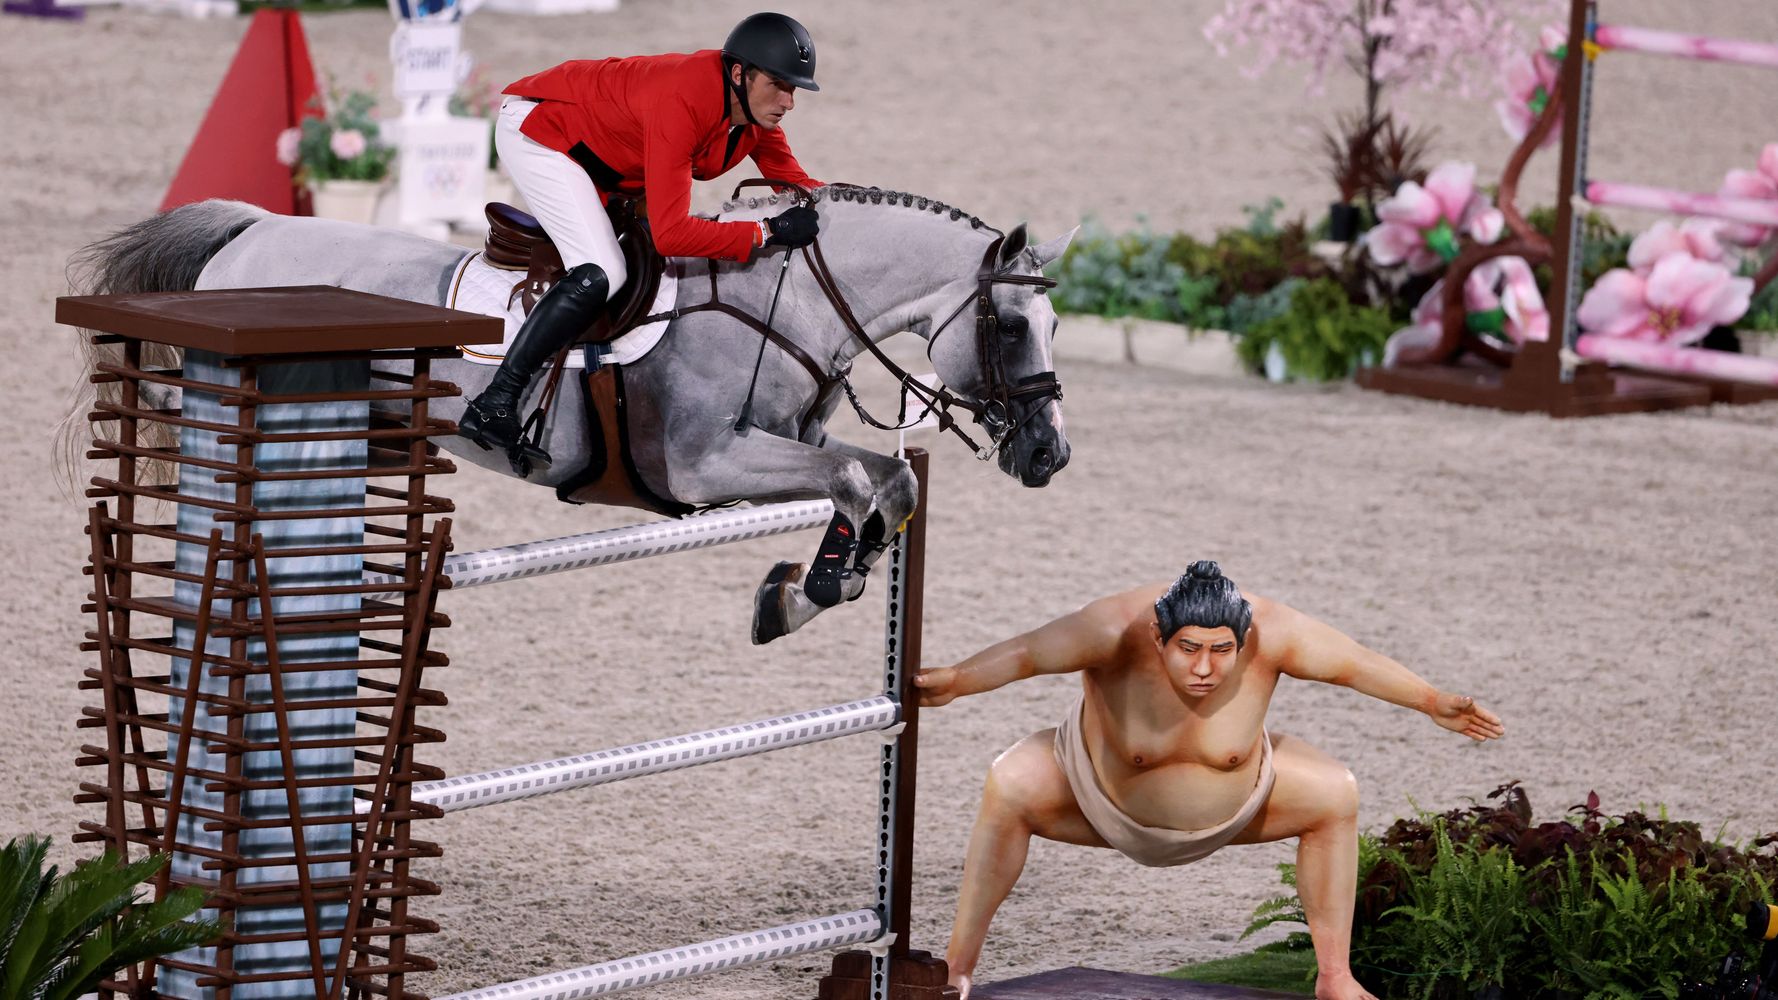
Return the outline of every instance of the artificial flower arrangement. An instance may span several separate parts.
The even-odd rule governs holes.
[[[382,141],[378,123],[372,114],[377,100],[369,92],[354,90],[341,92],[331,91],[325,107],[318,102],[310,106],[317,113],[306,118],[297,126],[285,130],[278,136],[276,153],[280,163],[296,168],[295,182],[300,185],[312,185],[338,180],[379,182],[388,176],[396,149]]]
[[[1757,225],[1694,218],[1656,223],[1631,243],[1626,267],[1607,271],[1586,292],[1575,315],[1578,326],[1588,333],[1678,347],[1698,343],[1715,328],[1736,323],[1747,311],[1757,281],[1738,273],[1758,266],[1774,231]],[[1376,209],[1379,223],[1365,237],[1371,257],[1381,266],[1403,265],[1410,274],[1433,274],[1455,259],[1463,239],[1486,246],[1502,238],[1501,214],[1476,187],[1474,166],[1449,162],[1433,171],[1423,186],[1408,181]],[[1470,328],[1518,344],[1550,337],[1550,319],[1528,263],[1521,257],[1501,256],[1485,261],[1469,272],[1463,298]],[[1514,139],[1522,141],[1549,101],[1565,51],[1565,30],[1552,26],[1543,30],[1537,51],[1506,64],[1504,81],[1507,97],[1496,105],[1503,126]],[[1436,343],[1440,337],[1443,292],[1441,279],[1414,309],[1411,325],[1392,336],[1384,357],[1387,365],[1404,352]],[[1778,200],[1778,145],[1767,145],[1753,170],[1729,170],[1718,194],[1741,199]]]

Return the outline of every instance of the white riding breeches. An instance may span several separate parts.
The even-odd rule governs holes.
[[[520,125],[539,102],[508,96],[501,106],[495,130],[495,143],[498,155],[528,207],[555,245],[567,270],[591,261],[605,271],[609,284],[608,298],[615,295],[628,278],[623,256],[596,186],[584,170],[568,156],[521,134]]]

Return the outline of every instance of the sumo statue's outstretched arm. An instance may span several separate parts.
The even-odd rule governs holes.
[[[1110,662],[1115,656],[1129,619],[1124,595],[1098,600],[1035,629],[993,645],[953,665],[922,671],[913,679],[921,691],[921,705],[931,707],[943,706],[958,697],[994,690],[1014,681],[1040,675],[1072,673]]]
[[[1504,736],[1504,726],[1497,715],[1477,705],[1471,697],[1441,691],[1393,659],[1369,649],[1329,625],[1279,603],[1254,601],[1266,618],[1269,639],[1282,639],[1276,652],[1279,672],[1294,678],[1342,686],[1383,701],[1425,713],[1441,727],[1480,742]]]

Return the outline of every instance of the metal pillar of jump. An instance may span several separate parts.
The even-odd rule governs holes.
[[[103,696],[78,722],[104,735],[83,748],[79,764],[100,770],[75,799],[104,806],[103,819],[82,823],[76,841],[99,843],[123,856],[144,850],[172,856],[153,886],[156,899],[183,885],[201,887],[225,933],[215,945],[136,964],[103,985],[102,995],[230,1000],[342,996],[347,989],[408,1000],[407,977],[435,965],[409,949],[409,938],[438,929],[408,912],[411,898],[439,891],[409,872],[413,861],[438,855],[437,846],[413,837],[412,822],[439,814],[409,798],[414,783],[444,776],[416,759],[418,747],[444,738],[417,723],[417,710],[443,697],[421,686],[424,670],[448,662],[430,647],[431,630],[448,622],[433,609],[449,533],[450,502],[426,493],[427,477],[454,471],[427,439],[455,428],[428,415],[429,401],[458,391],[429,377],[430,360],[498,330],[497,320],[329,287],[63,297],[56,318],[121,349],[91,374],[101,386],[90,458],[116,464],[88,489],[92,628],[82,649],[98,655],[80,685]],[[367,568],[385,579],[374,587],[363,582]]]
[[[1474,362],[1451,355],[1441,362],[1361,370],[1357,382],[1366,388],[1445,401],[1563,417],[1670,409],[1715,403],[1744,403],[1778,398],[1772,366],[1729,362],[1737,356],[1715,351],[1648,352],[1579,336],[1575,317],[1582,294],[1582,223],[1588,206],[1609,205],[1694,214],[1771,225],[1778,222],[1778,210],[1770,203],[1592,180],[1586,175],[1594,59],[1600,52],[1623,51],[1778,68],[1778,45],[1712,38],[1598,23],[1596,0],[1571,0],[1567,51],[1559,81],[1543,115],[1563,114],[1555,239],[1527,249],[1552,264],[1551,340],[1527,343],[1510,352],[1493,351],[1499,364]],[[1548,128],[1540,123],[1515,152],[1502,185],[1503,207],[1522,167]],[[1454,265],[1446,285],[1461,287],[1456,265],[1476,263],[1499,252],[1498,248],[1468,248]],[[1613,364],[1642,369],[1638,373],[1615,370]],[[1447,304],[1461,301],[1460,292],[1447,296]],[[1759,280],[1772,280],[1770,264]]]

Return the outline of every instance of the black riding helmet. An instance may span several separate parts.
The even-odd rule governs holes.
[[[743,81],[747,69],[756,68],[775,78],[798,88],[815,91],[820,89],[815,80],[816,55],[813,42],[808,32],[797,20],[781,14],[767,12],[752,15],[742,20],[729,34],[721,50],[725,59],[739,63],[743,69]],[[757,125],[743,89],[728,78],[725,64],[725,83],[740,101],[744,113],[750,122]]]

